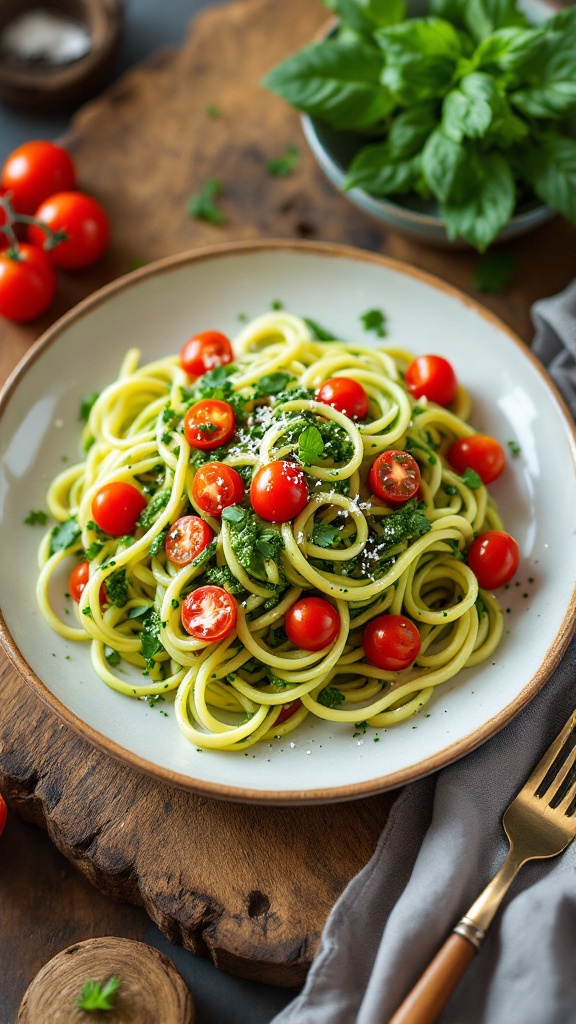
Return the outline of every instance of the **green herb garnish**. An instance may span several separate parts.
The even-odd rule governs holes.
[[[219,180],[214,178],[205,182],[199,193],[191,197],[188,202],[188,211],[191,216],[196,218],[205,220],[216,225],[223,223],[226,219],[225,215],[218,207],[216,201],[223,193],[223,187]]]
[[[94,1011],[108,1011],[114,1009],[114,1004],[117,993],[120,986],[120,980],[119,976],[112,976],[102,985],[91,978],[86,982],[77,1001],[77,1005],[82,1009],[89,1012]]]
[[[48,514],[42,510],[31,510],[23,521],[25,524],[34,526],[35,525],[45,526],[48,520]]]
[[[300,157],[300,152],[299,147],[293,144],[286,145],[285,154],[279,158],[271,158],[266,161],[266,168],[269,174],[276,176],[285,176],[293,172],[298,164]]]

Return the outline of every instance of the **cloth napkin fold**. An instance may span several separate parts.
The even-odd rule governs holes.
[[[461,761],[405,788],[396,801],[372,859],[347,886],[328,919],[315,960],[302,992],[274,1019],[273,1024],[386,1024],[452,929],[503,862],[508,846],[501,824],[501,815],[576,705],[576,644],[575,640],[538,696],[497,736]],[[481,948],[440,1018],[441,1024],[569,1024],[576,1021],[576,842],[559,858],[527,864],[519,874]],[[536,330],[533,346],[576,416],[576,281],[561,294],[535,303],[531,312]]]

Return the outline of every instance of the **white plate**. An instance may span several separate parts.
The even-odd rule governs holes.
[[[576,436],[559,397],[527,348],[496,318],[445,284],[406,266],[357,250],[327,245],[256,242],[186,254],[140,270],[95,294],[58,322],[32,350],[6,386],[0,401],[0,606],[5,621],[0,630],[8,654],[39,695],[72,726],[104,750],[143,770],[203,794],[245,801],[292,802],[344,799],[377,792],[419,777],[467,753],[500,729],[541,688],[569,641],[575,621],[576,537],[573,512],[576,507]],[[476,428],[521,446],[520,456],[510,459],[504,476],[492,486],[508,528],[521,545],[522,559],[515,582],[500,597],[507,611],[505,636],[493,659],[441,686],[419,716],[390,729],[354,738],[354,727],[315,721],[280,741],[256,747],[245,755],[197,750],[180,735],[169,703],[153,709],[110,690],[92,672],[87,645],[72,644],[53,634],[37,609],[34,592],[39,531],[22,523],[29,509],[44,508],[45,488],[64,462],[78,458],[80,398],[113,380],[127,346],[138,345],[147,361],[176,351],[193,332],[212,327],[233,335],[239,330],[239,314],[256,315],[269,309],[273,300],[281,300],[287,310],[318,320],[343,338],[368,343],[377,340],[365,332],[359,317],[370,308],[382,308],[388,316],[389,340],[419,353],[434,352],[446,356],[472,394]]]

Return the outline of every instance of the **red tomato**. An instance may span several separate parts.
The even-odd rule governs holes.
[[[121,536],[131,534],[135,528],[139,517],[147,503],[143,495],[134,485],[121,481],[107,483],[95,495],[92,502],[92,516],[97,525],[106,533],[112,536]]]
[[[187,633],[196,639],[211,642],[219,641],[228,635],[235,627],[237,618],[237,608],[234,598],[224,589],[218,586],[206,585],[191,592],[184,600],[181,610],[181,618],[183,626]]]
[[[284,523],[294,518],[307,506],[309,495],[304,472],[291,462],[280,460],[263,465],[255,474],[251,483],[250,496],[254,511],[263,519],[270,522]]]
[[[82,594],[89,580],[90,574],[89,570],[90,566],[88,561],[83,561],[76,566],[72,571],[69,578],[68,588],[71,596],[76,602],[79,602]],[[101,586],[99,596],[100,604],[105,604],[108,600],[104,582]]]
[[[196,403],[189,408],[184,417],[184,434],[192,447],[203,450],[211,450],[226,444],[234,435],[236,423],[234,411],[228,403],[217,399],[205,399]]]
[[[33,215],[41,203],[54,193],[74,189],[76,185],[76,176],[74,164],[71,157],[65,149],[49,141],[37,140],[22,144],[8,156],[2,168],[1,183],[5,190],[11,193],[11,201],[15,210],[24,214]]]
[[[0,248],[8,247],[9,241],[8,236],[0,229]],[[7,219],[6,214],[4,208],[0,206],[0,228],[5,224]],[[1,185],[0,188],[0,198],[5,195],[6,191]]]
[[[210,370],[233,361],[234,355],[229,339],[222,333],[215,331],[205,331],[191,337],[183,346],[180,353],[180,361],[183,368],[189,376],[195,377],[202,375]]]
[[[14,321],[21,322],[32,320],[44,313],[52,303],[56,290],[56,276],[48,258],[40,248],[19,242],[17,252],[7,248],[0,253],[0,315]]]
[[[177,566],[184,566],[189,564],[206,548],[213,538],[213,532],[204,520],[197,516],[189,515],[177,520],[170,529],[165,539],[165,549],[168,560]]]
[[[452,366],[445,358],[435,355],[423,355],[415,358],[410,364],[405,373],[405,384],[415,399],[425,397],[442,406],[448,406],[455,398],[458,382]]]
[[[7,806],[5,800],[0,793],[0,836],[2,835],[6,823],[7,817]]]
[[[373,493],[390,504],[397,504],[407,501],[417,493],[421,480],[421,474],[417,461],[407,452],[390,449],[380,454],[375,460],[369,472],[368,483]]]
[[[108,218],[102,206],[92,197],[80,192],[60,192],[47,198],[37,210],[35,216],[54,232],[65,233],[66,239],[47,251],[47,255],[54,266],[66,270],[82,269],[94,263],[102,256],[108,245],[110,231]],[[31,243],[43,248],[49,236],[39,224],[33,224],[28,229],[28,237]]]
[[[476,472],[484,484],[488,484],[497,478],[503,471],[506,461],[504,450],[497,440],[487,435],[477,434],[460,438],[451,444],[448,449],[446,455],[448,461],[454,470],[461,476],[468,467]]]
[[[481,588],[488,590],[496,589],[508,583],[515,573],[518,567],[520,554],[518,545],[514,538],[506,532],[497,530],[490,530],[478,536],[472,543],[467,554],[469,567],[475,575]]]
[[[298,710],[302,703],[300,699],[295,699],[295,700],[281,706],[281,710],[276,719],[274,724],[277,725],[281,724],[288,719]]]
[[[408,667],[415,659],[420,651],[421,641],[419,632],[415,624],[409,619],[401,615],[383,614],[368,622],[363,632],[363,646],[368,660],[381,669],[389,671],[399,671]]]
[[[225,508],[240,503],[244,495],[244,485],[240,474],[230,466],[219,462],[211,462],[199,468],[194,477],[192,487],[192,498],[195,504],[205,513],[212,516],[220,516]]]
[[[335,377],[326,381],[316,393],[316,399],[320,402],[328,405],[354,420],[361,420],[365,418],[368,412],[368,396],[361,384],[347,377]]]
[[[340,628],[340,617],[337,610],[326,599],[312,596],[303,598],[295,603],[286,613],[284,621],[284,628],[289,639],[295,646],[307,651],[318,651],[332,643],[338,635]]]

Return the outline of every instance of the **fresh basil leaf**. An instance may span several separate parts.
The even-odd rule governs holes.
[[[528,23],[526,16],[518,9],[515,0],[469,0],[466,11],[466,26],[474,38],[479,41],[487,38],[495,31],[501,28],[516,27],[526,27]]]
[[[284,390],[289,382],[295,380],[292,375],[282,372],[276,372],[264,376],[260,378],[256,385],[258,393],[262,395],[275,395]]]
[[[557,50],[551,39],[544,39],[539,53],[540,59],[539,71],[533,84],[510,93],[510,102],[525,115],[530,117],[559,119],[576,110],[576,49],[572,47],[564,51]],[[560,32],[556,36],[560,39]]]
[[[426,181],[433,195],[442,202],[448,197],[456,175],[462,168],[466,161],[467,153],[464,147],[446,134],[440,126],[432,133],[427,142],[422,153],[422,170]]]
[[[512,216],[516,202],[516,192],[514,180],[508,161],[501,155],[495,152],[478,154],[475,150],[470,150],[464,163],[455,176],[449,194],[442,204],[441,209],[448,237],[452,241],[459,237],[463,238],[481,252],[485,251]]]
[[[470,467],[467,467],[461,477],[464,484],[471,490],[476,490],[483,486],[482,480],[478,473]]]
[[[378,51],[358,40],[328,40],[307,46],[284,61],[265,76],[263,84],[293,106],[338,128],[361,129],[378,123],[392,110],[394,102],[391,92],[381,83],[382,57]]]
[[[302,317],[304,321],[309,328],[314,338],[317,340],[325,342],[330,342],[335,340],[334,333],[326,329],[315,321],[306,317]]]
[[[383,338],[387,336],[387,316],[383,310],[375,308],[368,310],[359,317],[366,332],[370,331],[375,333],[377,337]]]
[[[436,104],[428,102],[419,104],[401,112],[393,119],[387,138],[388,145],[391,157],[396,160],[408,159],[420,153],[428,137],[436,127],[438,123]]]
[[[321,434],[317,427],[310,425],[300,435],[298,439],[298,456],[301,462],[306,465],[313,465],[324,450],[324,442]]]
[[[376,30],[375,37],[385,54],[385,64],[381,80],[403,104],[407,105],[440,98],[450,87],[459,60],[464,56],[468,56],[463,36],[447,21],[437,18],[410,19],[391,28]]]
[[[456,88],[452,90],[445,96],[442,109],[442,126],[448,136],[459,143],[463,137],[480,138],[486,135],[502,100],[495,79],[482,71],[463,76]]]
[[[450,22],[460,29],[467,29],[466,14],[469,0],[429,0],[428,9],[430,16],[434,16]]]
[[[232,524],[238,525],[245,520],[246,512],[241,507],[232,505],[227,507],[223,510],[221,518]]]
[[[71,547],[77,542],[81,535],[81,529],[76,519],[72,517],[52,529],[50,537],[49,551],[51,555],[60,550],[65,550]]]
[[[542,133],[536,142],[530,146],[523,146],[520,159],[524,178],[529,182],[537,196],[544,202],[572,222],[576,224],[576,139],[549,132]]]
[[[317,522],[314,526],[312,534],[312,543],[323,548],[333,548],[338,545],[340,532],[338,528],[330,524],[321,522]]]
[[[492,73],[518,71],[537,54],[538,48],[544,35],[544,29],[538,28],[501,28],[480,43],[474,56],[474,62],[478,69],[487,69]]]
[[[256,540],[256,548],[265,559],[272,559],[276,556],[278,548],[278,534],[273,531],[263,531]]]
[[[404,19],[406,12],[404,0],[323,0],[326,6],[333,10],[343,22],[355,31],[361,33],[371,33],[375,27],[398,23]]]
[[[361,188],[374,195],[384,195],[406,193],[412,189],[420,176],[420,160],[418,156],[408,160],[394,160],[391,155],[388,141],[382,143],[365,146],[357,154],[350,165],[342,187],[345,191],[355,187]]]

